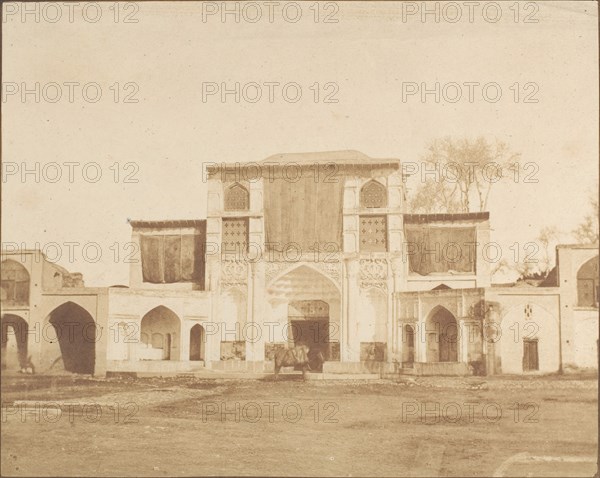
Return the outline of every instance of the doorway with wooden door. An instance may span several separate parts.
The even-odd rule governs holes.
[[[539,370],[538,339],[525,339],[523,342],[524,351],[523,354],[523,371],[535,371]]]

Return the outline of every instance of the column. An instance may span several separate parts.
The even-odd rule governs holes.
[[[209,273],[210,307],[210,319],[205,325],[205,337],[206,342],[205,353],[205,360],[207,367],[213,361],[220,361],[220,343],[222,331],[221,330],[223,323],[219,320],[220,272],[220,265],[218,257],[211,257],[207,263],[207,269]]]
[[[247,340],[251,341],[251,356],[250,360],[263,363],[265,354],[265,336],[268,332],[264,327],[264,311],[265,289],[265,264],[263,259],[251,264],[252,274],[252,311],[251,320],[252,326],[248,328],[248,336]]]
[[[427,362],[427,340],[426,321],[423,315],[422,306],[420,297],[416,300],[418,300],[418,314],[416,326],[417,330],[415,332],[415,346],[416,350],[415,353],[415,361],[420,362]]]
[[[179,361],[189,361],[190,349],[189,351],[191,327],[195,324],[194,323],[182,317],[181,323],[180,342],[180,354]]]
[[[392,328],[391,337],[392,342],[391,353],[399,362],[402,362],[402,346],[403,348],[402,331],[398,331],[400,324],[400,302],[398,298],[398,293],[402,291],[402,280],[403,266],[401,257],[393,257],[391,260],[391,268],[393,277],[392,310],[393,312],[391,328]]]
[[[458,337],[458,344],[457,344],[459,348],[458,353],[458,361],[466,363],[468,362],[468,355],[469,333],[469,328],[466,320],[461,318],[462,319],[458,319],[458,331],[457,329]]]
[[[343,336],[345,354],[344,361],[355,362],[360,361],[360,345],[357,334],[358,318],[359,294],[358,277],[360,265],[358,258],[355,258],[346,260],[346,303],[347,303],[345,324]]]
[[[490,257],[486,257],[495,253],[493,248],[488,249],[486,256],[483,252],[485,248],[490,242],[490,230],[489,221],[485,221],[484,223],[478,223],[476,227],[476,241],[478,244],[476,247],[476,277],[477,287],[490,287],[491,283],[491,270]]]

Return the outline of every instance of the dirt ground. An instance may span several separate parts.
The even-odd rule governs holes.
[[[1,476],[195,476],[201,475],[354,476],[593,476],[596,472],[598,436],[597,377],[493,377],[484,379],[431,377],[388,381],[301,381],[294,378],[283,380],[200,380],[191,378],[115,379],[94,379],[13,375],[2,377]]]

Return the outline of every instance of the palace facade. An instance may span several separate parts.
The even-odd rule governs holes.
[[[309,345],[312,370],[327,373],[398,373],[464,375],[547,373],[598,367],[598,245],[566,245],[557,247],[557,266],[547,279],[536,286],[525,284],[491,285],[491,270],[497,255],[491,247],[489,213],[414,215],[406,208],[405,181],[399,159],[375,159],[355,151],[276,155],[257,163],[207,165],[206,172],[208,191],[206,220],[131,220],[132,239],[140,251],[131,264],[129,287],[85,288],[81,278],[47,261],[39,251],[18,251],[2,253],[2,365],[10,369],[34,367],[37,373],[63,369],[69,372],[95,374],[122,372],[159,374],[208,371],[270,373],[276,350],[301,343]]]

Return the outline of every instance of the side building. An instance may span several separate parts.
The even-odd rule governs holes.
[[[1,331],[2,337],[1,360],[3,369],[55,373],[68,372],[86,374],[104,375],[107,370],[108,331],[107,327],[108,305],[108,288],[97,288],[85,287],[80,273],[71,274],[63,268],[50,262],[39,250],[22,250],[1,253]]]

